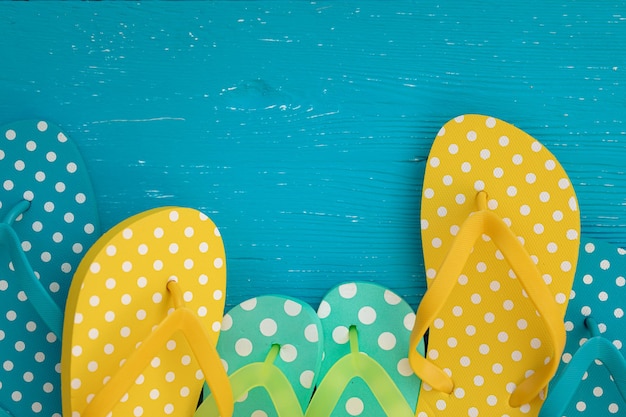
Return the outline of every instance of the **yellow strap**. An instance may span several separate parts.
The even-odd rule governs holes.
[[[415,324],[410,338],[409,361],[414,372],[425,382],[437,390],[451,394],[454,388],[454,382],[444,371],[418,353],[417,346],[449,297],[470,255],[475,242],[484,234],[490,236],[514,271],[524,289],[545,323],[554,348],[554,353],[549,363],[544,366],[517,386],[508,403],[514,408],[532,401],[547,384],[556,371],[560,357],[565,345],[565,330],[562,320],[562,314],[551,293],[545,284],[538,269],[523,246],[503,220],[486,208],[486,192],[480,192],[477,197],[478,211],[471,214],[462,225],[438,271],[437,275],[421,301],[417,311]]]
[[[230,383],[215,346],[208,332],[192,311],[185,307],[180,287],[175,281],[169,281],[168,286],[173,298],[175,311],[165,318],[131,355],[118,371],[99,391],[81,414],[82,417],[105,417],[115,406],[131,387],[137,378],[174,334],[180,331],[185,337],[196,359],[215,398],[221,417],[228,417],[232,416],[234,404]]]

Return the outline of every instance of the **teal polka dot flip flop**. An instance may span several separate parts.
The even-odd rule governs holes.
[[[548,395],[539,415],[543,417],[583,417],[587,416],[604,417],[623,415],[626,411],[626,360],[624,359],[626,335],[626,319],[623,314],[626,307],[626,251],[601,240],[586,238],[583,235],[574,285],[565,317],[565,324],[567,331],[566,344],[559,369],[548,391]]]
[[[217,348],[230,379],[234,397],[236,401],[233,416],[238,417],[295,417],[302,416],[311,397],[321,366],[323,344],[321,324],[314,310],[307,304],[294,298],[271,295],[266,295],[248,300],[235,307],[224,316]],[[215,417],[219,415],[213,399],[207,389],[204,401],[196,412],[195,417]]]
[[[72,276],[83,254],[99,236],[99,223],[93,190],[83,161],[77,148],[58,127],[44,121],[22,121],[0,127],[0,253],[0,348],[2,355],[0,373],[0,408],[10,415],[25,417],[30,416],[61,417],[60,361],[63,312]]]
[[[318,386],[306,413],[306,417],[343,417],[362,416],[373,417],[380,416],[413,417],[421,382],[411,369],[407,356],[410,335],[416,317],[413,309],[398,295],[376,284],[361,282],[352,282],[337,286],[326,295],[320,305],[318,312],[323,327],[325,346],[325,354]],[[423,354],[424,345],[420,343],[417,349]]]

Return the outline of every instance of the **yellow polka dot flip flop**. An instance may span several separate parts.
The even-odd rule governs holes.
[[[314,310],[307,304],[294,298],[274,295],[265,295],[245,301],[231,310],[224,316],[218,351],[230,378],[234,396],[237,400],[233,415],[237,417],[261,416],[302,417],[311,397],[322,361],[323,345],[321,323]],[[206,398],[196,412],[195,417],[218,417],[219,413],[215,405],[215,397],[208,392]]]
[[[49,121],[19,121],[0,128],[0,303],[1,307],[0,318],[0,408],[5,414],[23,417],[60,417],[62,412],[60,367],[63,312],[73,273],[84,253],[100,235],[97,209],[94,195],[87,170],[77,147],[59,128]]]
[[[218,337],[225,299],[226,273],[224,247],[218,230],[208,217],[194,209],[177,207],[164,207],[143,212],[119,224],[97,241],[80,264],[71,287],[66,310],[62,358],[63,414],[71,417],[114,416],[193,416],[205,377],[214,391],[222,416],[231,416],[233,403],[230,385],[215,349]]]
[[[545,388],[556,370],[565,341],[564,316],[576,266],[579,243],[580,220],[575,192],[564,170],[548,150],[525,132],[501,120],[481,115],[464,115],[450,121],[440,130],[430,152],[425,175],[421,211],[422,238],[428,289],[418,308],[409,354],[412,368],[423,380],[416,413],[418,417],[451,416],[537,416],[545,394]],[[427,357],[420,356],[414,348],[428,329]]]
[[[318,314],[321,320],[324,334],[325,353],[318,386],[306,412],[306,417],[387,417],[413,417],[420,385],[420,381],[411,370],[406,353],[415,317],[413,310],[402,298],[393,292],[376,284],[364,282],[350,282],[335,287],[326,295],[320,304]],[[418,350],[423,353],[423,346],[419,344]]]

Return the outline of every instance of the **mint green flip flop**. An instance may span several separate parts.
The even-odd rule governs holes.
[[[224,316],[217,349],[228,374],[236,401],[233,417],[301,417],[312,395],[321,364],[323,343],[321,323],[314,310],[307,304],[294,298],[271,295],[267,295],[248,300],[235,307]],[[205,399],[196,412],[194,417],[215,417],[219,415],[214,399],[205,384]]]
[[[378,285],[364,282],[351,282],[334,287],[324,298],[318,310],[324,331],[325,355],[322,365],[320,381],[306,413],[306,417],[351,417],[355,416],[372,417],[381,416],[414,417],[421,381],[412,371],[407,356],[410,335],[415,321],[415,312],[399,295]],[[423,342],[417,347],[423,355]]]
[[[60,357],[64,307],[72,276],[84,253],[99,236],[99,224],[94,194],[85,165],[77,148],[57,126],[45,121],[22,121],[0,127],[0,277],[0,350],[2,354],[0,373],[0,408],[5,415],[61,417]]]
[[[574,285],[565,317],[565,324],[567,331],[566,345],[562,357],[562,361],[540,412],[539,417],[583,417],[587,416],[602,417],[622,415],[626,414],[626,360],[624,359],[626,335],[626,319],[623,314],[626,307],[626,251],[603,241],[587,238],[583,235]]]

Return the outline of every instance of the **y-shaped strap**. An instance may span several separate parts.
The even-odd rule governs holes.
[[[18,216],[28,210],[30,206],[30,202],[24,200],[11,208],[0,224],[0,246],[4,246],[8,252],[14,268],[17,278],[16,282],[11,282],[11,285],[17,285],[22,288],[31,304],[42,320],[57,337],[61,337],[63,326],[63,315],[61,310],[37,278],[22,248],[20,240],[12,226],[13,223]]]
[[[599,335],[595,321],[589,317],[585,320],[585,324],[592,333],[592,337],[579,348],[572,358],[554,386],[550,388],[550,393],[540,410],[539,417],[549,417],[562,416],[576,393],[585,373],[591,364],[598,360],[602,362],[609,372],[622,399],[626,403],[626,361],[620,351],[607,339]]]
[[[436,277],[421,301],[417,311],[415,324],[410,339],[409,359],[412,369],[423,381],[439,391],[453,393],[454,381],[440,368],[418,353],[417,345],[439,313],[457,283],[457,277],[461,274],[476,241],[484,234],[488,235],[500,250],[512,268],[524,289],[546,325],[554,350],[552,360],[518,385],[508,401],[512,407],[518,407],[531,401],[546,386],[556,370],[565,344],[565,332],[561,313],[551,293],[545,284],[536,266],[520,242],[502,219],[487,209],[485,191],[480,191],[477,196],[478,211],[473,213],[466,219],[452,243],[451,247],[440,267]]]
[[[81,414],[82,417],[105,417],[114,407],[131,387],[136,379],[174,334],[180,332],[184,335],[211,389],[215,394],[218,409],[222,417],[228,417],[232,415],[234,403],[230,383],[221,362],[213,341],[205,328],[192,311],[184,306],[182,292],[178,284],[174,281],[169,281],[167,286],[173,298],[175,310],[165,318],[131,355],[118,371],[99,391]]]
[[[230,380],[234,398],[239,398],[254,388],[263,386],[271,399],[278,417],[303,417],[303,412],[295,393],[288,379],[278,367],[273,363],[279,352],[280,348],[279,344],[273,344],[264,362],[258,362],[247,365],[237,370],[230,376]],[[194,415],[194,417],[217,417],[219,413],[216,405],[214,392],[211,392],[204,400]]]
[[[360,377],[368,386],[387,416],[400,417],[414,417],[414,412],[408,405],[406,400],[389,375],[379,363],[369,356],[359,351],[357,330],[355,326],[349,328],[350,353],[338,360],[329,370],[317,389],[310,403],[306,413],[306,417],[330,417],[348,383],[355,378]]]

